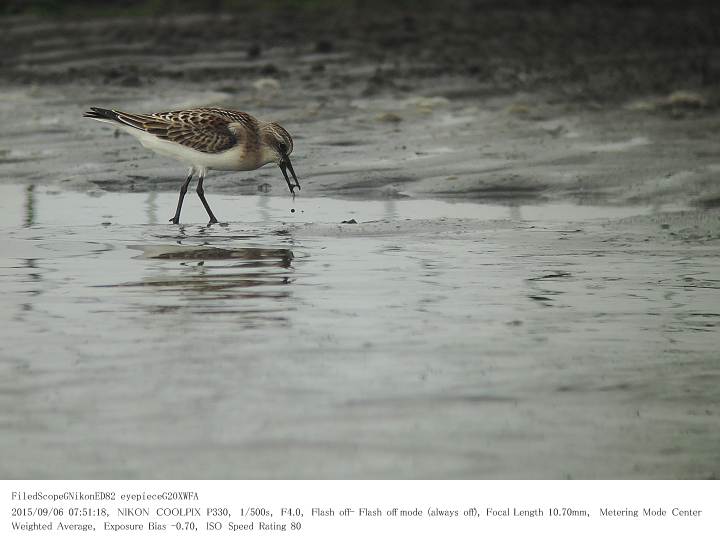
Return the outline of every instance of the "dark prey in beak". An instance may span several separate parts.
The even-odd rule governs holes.
[[[294,189],[296,186],[299,191],[301,188],[289,158],[287,155],[284,155],[282,161],[278,164],[288,185],[290,191],[294,196]],[[289,178],[287,173],[287,169],[289,169],[295,183],[293,184]]]

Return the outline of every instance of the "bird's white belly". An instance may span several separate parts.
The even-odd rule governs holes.
[[[128,132],[137,138],[143,146],[159,154],[171,157],[183,162],[189,166],[202,167],[206,169],[232,171],[254,170],[262,165],[256,157],[249,157],[244,154],[241,148],[234,148],[218,153],[205,153],[171,141],[163,140],[145,132],[130,128]]]

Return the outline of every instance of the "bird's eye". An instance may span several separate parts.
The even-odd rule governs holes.
[[[287,147],[284,143],[280,143],[278,147],[279,150],[281,154],[286,154],[287,152]]]

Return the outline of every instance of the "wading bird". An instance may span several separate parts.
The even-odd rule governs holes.
[[[135,114],[114,110],[92,107],[83,116],[112,124],[136,137],[142,145],[160,154],[172,157],[189,165],[189,173],[180,190],[176,213],[170,220],[174,225],[179,223],[183,201],[193,175],[198,175],[197,193],[209,217],[209,224],[218,222],[204,196],[203,180],[208,170],[245,171],[257,169],[268,163],[275,163],[280,167],[291,193],[301,188],[289,158],[293,150],[293,141],[289,133],[276,122],[263,122],[244,112],[214,108],[202,108],[147,114]],[[289,170],[294,182],[288,177],[287,170]]]

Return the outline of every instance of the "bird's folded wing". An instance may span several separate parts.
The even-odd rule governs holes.
[[[127,113],[116,111],[118,120],[125,124],[152,134],[157,137],[206,153],[217,153],[229,149],[237,144],[236,134],[230,129],[228,119],[208,111],[197,111],[166,112],[147,115]]]

